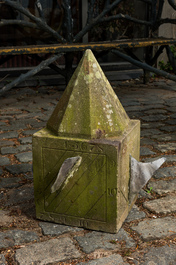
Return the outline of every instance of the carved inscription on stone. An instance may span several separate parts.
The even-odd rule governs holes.
[[[51,169],[47,170],[48,164],[43,162],[44,168],[44,190],[45,188],[44,196],[45,200],[44,205],[46,212],[61,215],[65,215],[67,216],[80,218],[80,226],[86,227],[86,220],[88,219],[106,222],[107,179],[107,157],[103,152],[102,148],[88,143],[72,141],[64,141],[65,149],[63,150],[44,148],[42,152],[44,161],[47,161],[47,157],[52,154],[53,160]],[[82,156],[82,161],[79,167],[79,170],[75,172],[73,177],[69,179],[64,188],[52,193],[50,191],[52,186],[56,179],[59,169],[62,165],[63,161],[68,158],[75,156]],[[114,191],[112,191],[113,195]]]

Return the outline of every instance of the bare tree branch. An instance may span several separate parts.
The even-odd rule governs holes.
[[[168,0],[168,2],[173,8],[174,9],[176,10],[176,1],[174,0]]]
[[[64,9],[65,17],[64,15],[64,20],[65,36],[67,37],[65,37],[69,43],[72,43],[73,37],[73,23],[71,9],[71,1],[69,0],[64,0],[62,4]]]
[[[146,21],[137,19],[132,17],[128,15],[120,14],[118,14],[113,16],[102,18],[99,22],[98,20],[97,24],[99,23],[112,21],[113,20],[122,19],[131,21],[135,23],[146,25],[150,26],[153,24],[150,22]]]
[[[176,75],[173,75],[166,72],[162,70],[157,69],[147,64],[136,60],[125,54],[124,54],[118,50],[112,50],[113,53],[127,61],[147,71],[152,72],[158,75],[163,76],[166,78],[170,79],[171,80],[176,81]]]
[[[89,4],[88,5],[88,9],[87,24],[89,24],[90,23],[92,18],[93,18],[93,11],[96,0],[90,0]]]
[[[138,0],[149,4],[152,4],[152,0]]]
[[[17,25],[21,26],[28,27],[36,29],[39,29],[39,27],[35,24],[31,22],[29,22],[22,20],[8,20],[2,19],[0,22],[0,27],[2,26],[13,25]]]
[[[36,74],[47,66],[49,65],[61,57],[64,54],[59,54],[55,55],[49,58],[44,61],[43,61],[37,66],[33,69],[24,74],[22,74],[16,79],[9,84],[3,87],[0,91],[0,95],[4,94],[5,92],[9,90],[13,87],[15,87],[22,82],[28,78]]]
[[[42,19],[42,20],[46,22],[45,19],[42,6],[40,0],[36,0],[35,4],[39,13],[39,14]]]
[[[95,26],[98,22],[100,20],[109,12],[124,0],[116,0],[110,5],[106,6],[102,12],[94,19],[93,19],[88,23],[85,25],[85,27],[74,37],[73,42],[78,42],[87,32],[93,28],[93,26]]]
[[[159,26],[166,23],[166,24],[171,23],[172,24],[176,24],[176,19],[172,19],[167,18],[159,20],[156,24],[156,28],[157,30]]]
[[[160,20],[161,18],[162,12],[163,10],[164,0],[160,0],[159,3],[158,11],[157,16],[157,20]]]
[[[15,1],[7,0],[3,0],[3,4],[4,3],[12,7],[13,8],[14,8],[28,17],[35,22],[38,26],[39,27],[43,30],[49,33],[55,38],[63,43],[66,43],[66,41],[63,37],[50,27],[44,22],[39,18],[38,18],[33,15],[19,3],[13,2]]]

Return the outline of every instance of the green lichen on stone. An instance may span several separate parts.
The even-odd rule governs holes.
[[[123,132],[130,120],[127,115],[120,102],[94,56],[91,50],[87,50],[84,55],[70,81],[63,95],[47,123],[47,127],[57,135],[60,136],[85,138],[91,139],[104,138],[121,135]]]
[[[130,164],[129,160],[131,154],[135,159],[139,160],[140,135],[140,122],[135,120],[130,120],[92,53],[89,49],[86,51],[56,108],[47,123],[47,127],[37,132],[33,136],[33,163],[34,189],[37,218],[43,220],[101,231],[116,233],[120,228],[134,202],[129,206],[128,195],[129,197]],[[56,180],[64,161],[69,158],[81,157],[81,162],[77,171],[74,172],[73,176],[67,179],[62,188],[56,189],[52,194],[51,189]]]

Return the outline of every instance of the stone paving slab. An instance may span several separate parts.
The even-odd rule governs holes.
[[[8,157],[4,157],[0,156],[0,166],[4,166],[10,164],[10,161]]]
[[[33,244],[24,248],[18,249],[16,252],[15,258],[19,265],[31,265],[35,264],[40,265],[47,265],[62,261],[81,257],[80,253],[76,248],[73,242],[69,237],[64,237],[66,238],[55,239],[51,239],[47,241],[39,243]]]
[[[144,241],[148,241],[158,239],[169,236],[176,235],[176,225],[175,218],[167,217],[163,217],[165,218],[159,218],[155,219],[145,220],[141,222],[136,226],[131,226],[132,230],[136,231]]]
[[[34,241],[39,241],[39,237],[38,236],[35,232],[31,231],[15,230],[10,230],[12,231],[4,232],[0,232],[0,249],[10,247],[17,245],[23,244],[24,243],[28,243]]]
[[[9,189],[14,188],[16,188],[22,185],[23,184],[18,183],[21,181],[21,178],[15,177],[17,178],[12,177],[14,178],[0,178],[0,189],[3,188],[11,188]]]
[[[3,254],[0,254],[0,265],[6,265],[7,264],[5,258]]]
[[[34,200],[34,191],[33,187],[29,186],[24,186],[19,188],[11,190],[7,193],[5,200],[6,201],[5,205],[7,206],[14,205],[27,202],[27,201]]]
[[[136,220],[142,219],[146,217],[146,214],[142,211],[140,211],[138,207],[135,205],[134,205],[132,209],[128,215],[125,221],[126,222],[130,222]]]
[[[83,251],[84,252],[88,254],[98,249],[113,250],[118,249],[120,248],[119,241],[123,241],[123,239],[126,243],[126,248],[128,248],[135,247],[135,243],[133,239],[129,237],[127,233],[121,228],[117,234],[112,234],[94,231],[89,233],[87,233],[83,236],[78,236],[74,237],[77,241]]]
[[[43,236],[44,235],[46,235],[55,236],[70,232],[74,232],[83,231],[83,229],[82,228],[74,227],[63,225],[53,223],[45,222],[40,222],[39,225],[42,229]]]
[[[9,140],[0,140],[0,144],[1,150],[3,146],[11,146],[15,145],[14,141],[9,141],[11,140],[7,141]]]
[[[156,145],[156,149],[157,149],[161,152],[163,153],[169,151],[169,150],[174,151],[176,151],[176,143],[168,143],[164,144],[160,144]],[[175,130],[176,132],[176,129]]]
[[[10,215],[9,217],[9,212],[8,211],[0,210],[0,226],[8,226],[13,220],[13,219]]]
[[[1,133],[0,135],[0,139],[5,139],[18,138],[18,133],[14,131],[13,133],[13,131],[11,132]],[[2,131],[2,128],[1,129]]]
[[[32,137],[25,137],[23,138],[18,138],[18,141],[22,144],[31,144],[32,142]]]
[[[176,245],[171,244],[173,245],[168,245],[160,247],[154,247],[150,249],[147,253],[143,255],[143,257],[138,260],[134,260],[135,265],[175,265],[176,263]]]
[[[154,176],[154,178],[158,179],[162,178],[171,177],[176,177],[176,167],[172,166],[173,167],[167,167],[158,169],[155,173]]]
[[[148,148],[146,147],[145,147],[141,147],[140,150],[140,155],[142,156],[149,155],[153,155],[157,153],[152,151]]]
[[[22,163],[24,164],[19,164],[9,165],[5,167],[7,171],[8,171],[13,174],[18,174],[22,173],[31,172],[32,168],[32,165],[27,163]]]
[[[162,197],[164,198],[148,201],[143,203],[144,208],[148,209],[149,211],[154,212],[158,214],[165,214],[169,213],[176,212],[176,196],[165,196],[167,197]]]
[[[161,195],[164,194],[172,192],[175,192],[176,190],[176,179],[172,179],[174,180],[160,180],[156,182],[152,182],[154,181],[148,183],[147,188],[148,186],[148,189],[152,188],[152,191],[156,192],[156,193]]]
[[[124,260],[122,258],[119,254],[113,254],[113,255],[106,257],[100,258],[96,260],[90,260],[92,261],[78,263],[77,265],[87,265],[85,264],[92,265],[126,265],[130,264],[122,261]]]
[[[19,161],[19,162],[23,163],[24,162],[25,163],[33,161],[32,160],[32,152],[23,152],[15,155],[16,157]]]
[[[15,154],[25,151],[30,151],[32,150],[32,146],[30,145],[21,145],[18,147],[12,147],[14,146],[10,147],[2,147],[1,149],[1,153],[2,155],[11,154]]]

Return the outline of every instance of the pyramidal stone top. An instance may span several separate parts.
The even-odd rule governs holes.
[[[63,94],[47,123],[47,128],[59,137],[66,137],[88,139],[108,138],[121,135],[127,126],[130,120],[102,70],[94,56],[91,50],[86,50],[66,89]]]

